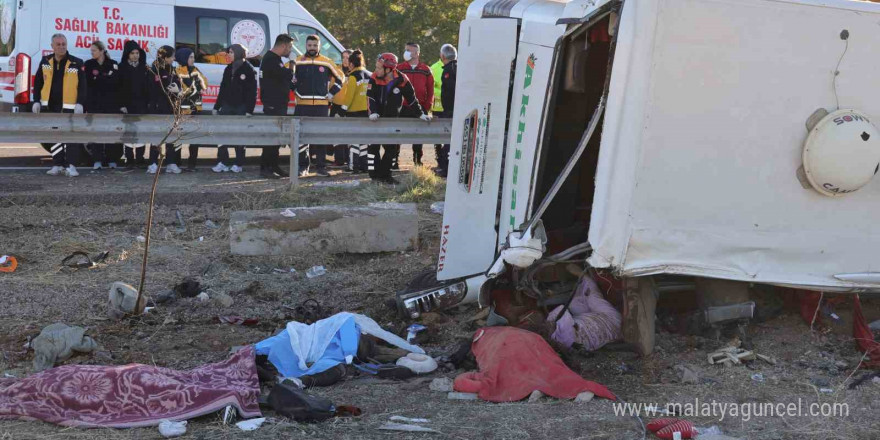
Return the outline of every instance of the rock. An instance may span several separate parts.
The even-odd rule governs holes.
[[[674,367],[679,375],[679,379],[680,383],[691,384],[699,384],[701,381],[699,373],[692,367],[687,365],[679,364]]]
[[[111,287],[109,293],[108,316],[113,319],[121,319],[128,315],[135,314],[143,310],[143,304],[138,305],[138,293],[135,288],[127,284],[120,282],[115,282]]]
[[[163,292],[156,296],[154,300],[156,304],[162,304],[170,302],[177,298],[177,294],[172,290],[167,291]]]
[[[528,399],[529,404],[530,403],[534,403],[538,402],[543,398],[547,396],[542,392],[538,390],[534,390],[531,394]]]
[[[415,204],[374,204],[364,207],[327,206],[319,207],[293,208],[287,209],[296,215],[292,217],[282,215],[282,210],[248,211],[232,212],[230,219],[230,243],[232,254],[252,256],[271,255],[299,255],[313,257],[316,252],[329,254],[395,252],[415,249],[418,242],[418,213]]]
[[[235,303],[232,297],[224,293],[215,293],[212,299],[213,301],[221,306],[226,308],[230,307]]]
[[[431,391],[440,392],[449,392],[453,391],[453,379],[442,377],[444,378],[436,378],[431,381],[429,388]]]
[[[35,353],[33,362],[34,369],[38,372],[53,368],[56,363],[69,359],[75,352],[88,353],[98,348],[98,344],[90,337],[85,335],[85,329],[81,327],[71,327],[61,323],[55,323],[44,328],[38,336],[30,343]]]
[[[577,395],[575,399],[573,400],[577,403],[585,403],[590,401],[595,397],[594,393],[587,391],[586,391]]]

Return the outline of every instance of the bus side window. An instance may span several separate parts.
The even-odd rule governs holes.
[[[193,49],[197,63],[226,65],[232,63],[227,54],[227,50],[235,41],[249,48],[248,58],[252,64],[257,65],[267,50],[268,19],[264,14],[185,7],[175,7],[175,24],[176,48],[186,47]],[[236,34],[234,42],[232,33]]]

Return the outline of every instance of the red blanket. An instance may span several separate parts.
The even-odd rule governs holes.
[[[462,374],[454,380],[454,390],[462,392],[477,393],[481,399],[493,402],[509,402],[522,400],[537,389],[547,395],[562,399],[572,399],[584,391],[592,392],[596,396],[614,400],[615,396],[605,387],[597,383],[585,380],[567,367],[547,342],[535,333],[512,327],[489,327],[477,331],[472,346],[480,371]]]
[[[188,371],[180,371],[137,364],[122,366],[98,366],[76,365],[58,367],[23,379],[0,379],[0,418],[34,419],[66,426],[124,428],[154,426],[164,419],[180,421],[215,412],[232,404],[243,418],[257,417],[261,415],[258,403],[260,389],[255,364],[253,346],[239,351],[226,361],[207,365]]]

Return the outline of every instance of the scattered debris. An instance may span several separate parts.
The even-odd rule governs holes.
[[[279,269],[281,268],[275,268],[274,270],[273,268],[273,273],[282,274],[288,274],[288,273],[292,274],[296,274],[298,272],[293,268],[288,269],[290,270]]]
[[[430,423],[430,419],[418,418],[411,418],[400,416],[392,416],[389,420],[393,422],[412,423]]]
[[[664,418],[651,421],[645,428],[654,433],[658,438],[669,440],[678,439],[691,439],[697,436],[697,432],[692,422],[673,418]]]
[[[266,418],[257,418],[243,421],[236,423],[236,426],[243,431],[247,432],[252,431],[259,429],[266,420]]]
[[[112,319],[118,320],[123,318],[128,315],[137,314],[139,310],[143,309],[144,304],[138,304],[138,293],[136,289],[130,285],[120,282],[114,282],[110,288],[108,298],[108,316]]]
[[[389,431],[412,432],[439,433],[435,430],[427,427],[417,425],[396,423],[389,422],[384,424],[377,429],[382,430]]]
[[[94,260],[85,252],[78,251],[71,254],[62,260],[61,265],[66,267],[75,269],[92,268],[97,266],[97,263],[103,262],[109,256],[109,252],[105,251],[97,255]]]
[[[579,394],[578,395],[574,400],[574,402],[579,403],[585,403],[591,401],[592,401],[595,396],[592,392],[586,391]]]
[[[449,400],[475,400],[479,399],[478,394],[474,393],[452,392],[449,392],[447,396]]]
[[[204,242],[204,236],[200,236],[198,239],[199,242]]]
[[[137,235],[136,240],[141,243],[145,243],[146,242],[146,238],[143,236],[138,236]]]
[[[530,395],[528,399],[529,404],[530,403],[534,403],[538,402],[543,398],[547,396],[544,393],[539,390],[534,390]]]
[[[179,210],[176,210],[176,217],[178,221],[179,226],[176,228],[176,232],[181,233],[185,233],[187,229],[186,226],[185,222],[181,213]]]
[[[335,408],[331,401],[324,398],[310,395],[295,386],[284,383],[275,384],[267,400],[276,413],[299,422],[318,421],[329,419],[335,415]]]
[[[452,392],[454,383],[452,379],[444,377],[433,379],[428,388],[432,391],[439,392]]]
[[[434,202],[430,207],[431,212],[435,213],[436,214],[443,214],[445,209],[445,202]]]
[[[177,298],[177,294],[172,290],[167,291],[163,292],[156,296],[153,300],[156,304],[163,304],[171,302]]]
[[[306,274],[307,278],[311,279],[315,278],[320,277],[326,274],[327,272],[324,266],[314,266],[308,270]]]
[[[747,361],[753,361],[757,359],[760,359],[772,365],[776,365],[776,360],[773,358],[768,356],[758,355],[755,352],[732,346],[728,346],[707,355],[708,363],[712,365],[716,364],[720,364],[726,367],[734,365],[739,365]]]
[[[281,215],[288,218],[292,218],[296,217],[296,213],[290,208],[287,208],[287,209],[281,212]]]
[[[183,421],[177,422],[167,420],[163,420],[158,424],[158,429],[161,435],[166,438],[171,438],[178,437],[182,436],[186,434],[187,427],[187,421]]]
[[[762,383],[766,380],[765,379],[762,373],[756,373],[751,376],[751,379],[756,382]]]
[[[427,330],[428,328],[426,326],[419,324],[411,324],[407,329],[407,342],[412,343],[415,341],[416,337],[419,333]]]
[[[205,226],[211,229],[218,229],[219,227],[218,225],[211,220],[206,220],[205,222]]]
[[[198,300],[202,302],[206,302],[210,300],[210,298],[207,292],[202,292],[198,295],[197,296]]]
[[[202,292],[202,288],[199,282],[191,278],[186,278],[180,283],[174,286],[173,291],[179,296],[183,298],[190,298],[198,296]]]
[[[55,323],[44,328],[41,332],[30,344],[36,354],[33,361],[34,370],[38,372],[53,368],[56,363],[66,360],[73,356],[74,352],[89,353],[99,348],[97,342],[90,337],[85,335],[86,329],[77,326],[72,327],[62,323]]]
[[[11,256],[6,255],[2,255],[0,258],[0,273],[12,273],[17,269],[18,263],[16,258]]]
[[[431,357],[424,354],[411,353],[397,360],[396,365],[405,367],[417,374],[426,374],[432,372],[438,368],[437,362]]]
[[[349,405],[341,405],[336,406],[336,410],[335,417],[359,417],[364,413],[361,409],[357,407]]]
[[[215,322],[223,324],[227,324],[239,326],[254,326],[259,324],[259,319],[254,318],[250,318],[246,319],[239,316],[231,315],[229,316],[223,316],[215,317],[214,320]]]
[[[212,300],[216,303],[225,308],[231,307],[234,303],[233,298],[227,294],[220,292],[218,293],[214,293]]]
[[[700,375],[693,367],[683,364],[679,364],[674,367],[679,374],[679,379],[680,383],[689,384],[697,384],[701,383],[701,379]]]

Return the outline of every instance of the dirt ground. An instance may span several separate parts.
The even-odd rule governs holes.
[[[425,172],[413,173],[405,160],[404,185],[396,189],[376,186],[357,176],[336,174],[330,179],[306,178],[303,187],[292,191],[285,182],[261,180],[255,172],[217,175],[203,169],[197,173],[161,177],[146,292],[153,297],[189,276],[198,279],[209,293],[228,293],[235,301],[230,308],[186,298],[158,307],[145,317],[115,323],[106,318],[107,292],[112,281],[138,284],[143,246],[136,238],[143,233],[150,178],[141,171],[85,173],[79,178],[52,177],[33,172],[5,172],[0,175],[0,253],[18,256],[20,267],[15,273],[0,275],[0,373],[21,377],[30,373],[33,354],[24,347],[44,326],[57,322],[86,327],[102,347],[97,353],[75,357],[66,363],[111,364],[142,363],[184,369],[224,359],[233,347],[254,343],[272,335],[294,316],[292,308],[311,298],[332,311],[366,313],[388,329],[398,332],[408,324],[384,304],[417,273],[434,267],[442,216],[430,212],[430,203],[443,198],[442,184]],[[872,439],[880,429],[880,383],[870,381],[852,391],[848,385],[866,374],[852,340],[849,300],[836,310],[842,320],[827,333],[811,332],[798,315],[786,311],[749,326],[749,341],[757,352],[778,358],[777,366],[759,362],[731,368],[708,365],[705,356],[727,340],[659,332],[657,353],[646,359],[611,348],[592,353],[575,350],[563,358],[581,376],[606,385],[625,402],[660,404],[716,401],[731,404],[764,403],[846,403],[847,416],[827,417],[686,417],[700,427],[717,426],[725,435],[743,439]],[[429,391],[429,381],[437,376],[453,378],[464,371],[441,371],[429,377],[399,382],[373,379],[352,374],[342,383],[310,392],[363,409],[363,416],[304,425],[274,418],[257,432],[243,433],[233,426],[224,426],[217,414],[190,421],[186,439],[248,438],[359,439],[383,438],[642,439],[644,425],[634,417],[616,414],[611,402],[602,399],[579,404],[546,398],[536,403],[497,404],[448,400],[445,394]],[[324,204],[355,204],[384,200],[419,203],[420,245],[414,252],[377,255],[317,256],[311,259],[232,256],[229,251],[228,220],[230,211]],[[160,439],[157,429],[107,430],[66,429],[39,422],[0,421],[0,439]],[[477,329],[470,319],[478,310],[469,306],[428,317],[433,335],[424,346],[431,355],[444,354]],[[395,415],[429,418],[436,434],[390,433],[376,429]],[[108,250],[110,257],[94,269],[61,269],[61,259],[79,249],[93,255]],[[214,316],[234,315],[261,320],[258,326],[247,328],[213,323]],[[682,383],[675,365],[686,365],[698,374],[697,383]],[[323,180],[361,182],[354,188],[323,188],[312,185]],[[868,321],[880,319],[877,301],[863,300]],[[328,274],[308,280],[304,273],[314,265],[326,266]],[[176,210],[186,219],[186,232],[177,231]]]

